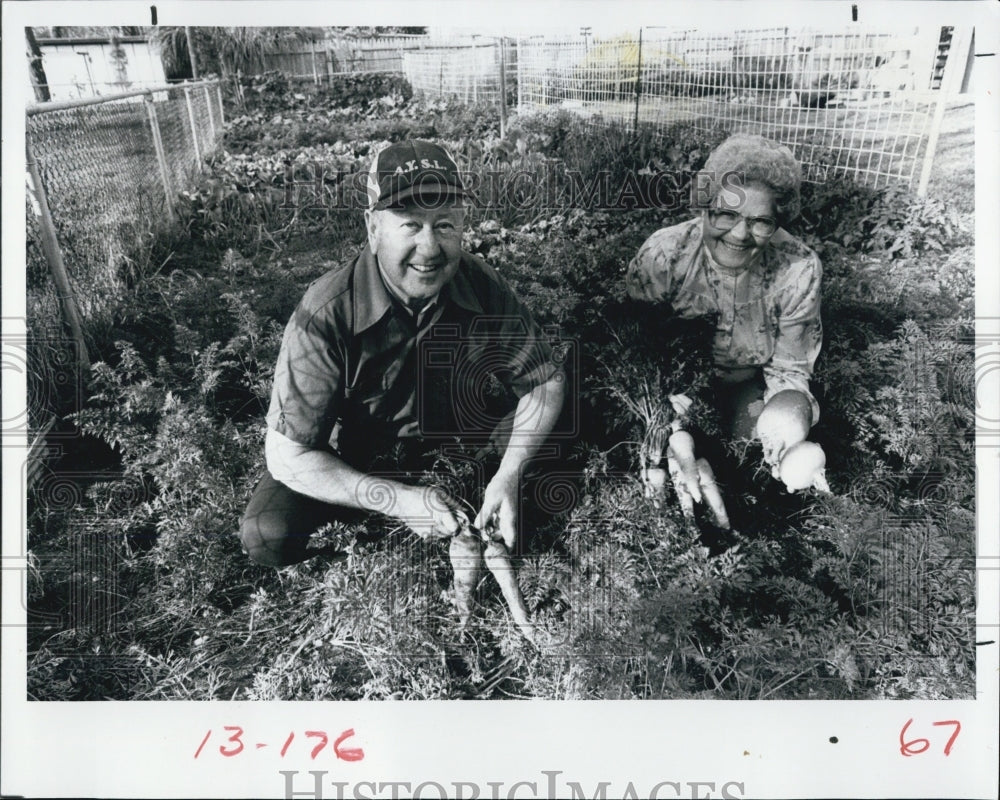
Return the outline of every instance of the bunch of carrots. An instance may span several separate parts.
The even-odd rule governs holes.
[[[449,555],[454,572],[455,600],[459,616],[459,630],[465,632],[474,610],[474,594],[480,580],[484,563],[494,577],[511,612],[511,616],[523,635],[529,642],[534,643],[533,631],[528,612],[507,548],[495,531],[481,530],[463,520],[462,530],[451,539]]]

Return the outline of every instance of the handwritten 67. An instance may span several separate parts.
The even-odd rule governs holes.
[[[901,755],[908,757],[925,752],[930,748],[930,741],[926,738],[916,738],[909,741],[905,740],[906,732],[913,721],[911,717],[904,725],[899,735],[900,749]],[[957,720],[933,721],[932,726],[954,726],[954,730],[944,746],[943,752],[945,756],[949,756],[953,745],[961,730],[961,723]]]
[[[241,754],[248,745],[244,740],[244,728],[235,726],[223,726],[223,730],[227,733],[226,743],[219,746],[218,751],[223,757],[233,757]],[[344,742],[355,735],[354,729],[346,729],[332,742],[332,751],[336,758],[345,761],[361,761],[364,757],[364,751],[360,748],[345,747]],[[310,758],[315,760],[330,742],[326,731],[308,730],[303,733],[305,739],[315,741],[310,752]],[[285,757],[295,738],[295,732],[289,732],[279,751],[280,757]],[[194,755],[195,760],[199,757],[213,732],[209,728]],[[253,742],[253,750],[259,750],[271,747],[271,742]]]

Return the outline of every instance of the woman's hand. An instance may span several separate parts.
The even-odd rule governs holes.
[[[810,431],[812,420],[812,407],[808,397],[796,390],[788,389],[776,393],[763,407],[756,421],[756,435],[762,445],[764,461],[772,470],[772,476],[779,478],[779,466],[784,455],[788,449],[801,442],[805,441]]]

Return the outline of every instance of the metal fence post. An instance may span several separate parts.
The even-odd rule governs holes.
[[[506,82],[505,69],[506,65],[505,50],[505,41],[504,37],[500,37],[499,42],[499,55],[500,73],[499,77],[500,103],[500,132],[501,138],[505,137],[507,124],[506,87]]]
[[[158,162],[168,215],[173,216],[173,197],[168,170],[152,92],[148,92],[144,98],[150,123],[154,146]]]
[[[472,97],[474,103],[478,103],[478,55],[475,43],[474,41],[471,49],[472,61]]]
[[[215,143],[217,132],[214,117],[214,112],[212,106],[212,101],[210,92],[208,86],[205,86],[203,91],[205,96],[210,128],[212,138],[213,148]]]
[[[78,364],[81,370],[81,376],[85,379],[90,369],[89,357],[84,337],[83,326],[74,293],[71,287],[47,199],[39,168],[31,147],[30,137],[26,137],[26,156],[31,192],[37,206],[43,252],[50,268],[65,318],[77,348]]]
[[[540,105],[544,106],[548,104],[547,93],[548,95],[548,80],[547,82],[548,72],[545,62],[545,41],[543,40],[540,47],[538,49],[541,55],[541,69],[542,73],[541,78],[541,98]]]
[[[198,130],[193,108],[189,87],[184,87],[184,92],[189,119],[190,127],[195,154],[196,167],[199,171],[201,167],[201,157],[200,148],[198,140]]]
[[[225,122],[224,117],[223,94],[222,95],[221,80],[216,85],[219,107],[219,124],[220,128],[224,127]]]
[[[638,42],[637,65],[637,70],[635,88],[635,99],[634,120],[633,129],[635,133],[638,133],[639,125],[639,108],[642,84],[641,85],[642,62],[642,29],[640,26]]]
[[[517,111],[520,112],[523,107],[524,100],[523,97],[524,73],[522,69],[523,59],[520,36],[516,41],[517,65]]]

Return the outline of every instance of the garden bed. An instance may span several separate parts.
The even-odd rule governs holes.
[[[819,250],[824,262],[825,347],[813,382],[824,413],[814,436],[827,449],[832,497],[787,494],[769,477],[743,467],[756,453],[730,454],[732,470],[721,469],[736,531],[728,535],[686,521],[672,502],[660,509],[644,496],[637,472],[640,425],[619,406],[596,367],[614,351],[604,324],[622,300],[624,267],[650,232],[685,218],[687,208],[571,208],[509,196],[499,208],[473,213],[464,243],[496,267],[539,318],[580,349],[574,404],[582,434],[549,468],[556,478],[541,503],[526,499],[524,553],[516,559],[519,580],[537,629],[538,649],[522,641],[493,583],[480,585],[478,613],[465,639],[458,637],[446,548],[380,523],[326,528],[316,537],[349,553],[276,571],[252,565],[236,539],[238,520],[263,467],[263,420],[282,328],[308,283],[352,254],[365,240],[357,208],[282,208],[288,164],[327,164],[331,174],[363,171],[374,145],[414,134],[444,139],[472,173],[573,169],[590,181],[599,165],[619,181],[629,172],[696,169],[725,133],[676,128],[657,140],[589,127],[565,111],[516,120],[501,140],[494,111],[395,98],[348,109],[299,101],[228,115],[227,146],[200,185],[182,197],[183,233],[156,243],[158,271],[119,300],[113,330],[96,343],[94,378],[75,424],[110,448],[112,460],[61,496],[44,479],[29,497],[29,696],[38,699],[828,698],[972,698],[975,688],[972,170],[950,172],[948,207],[938,195],[921,202],[905,191],[864,189],[844,180],[807,188],[798,234]],[[442,458],[428,480],[470,481],[460,461]]]

